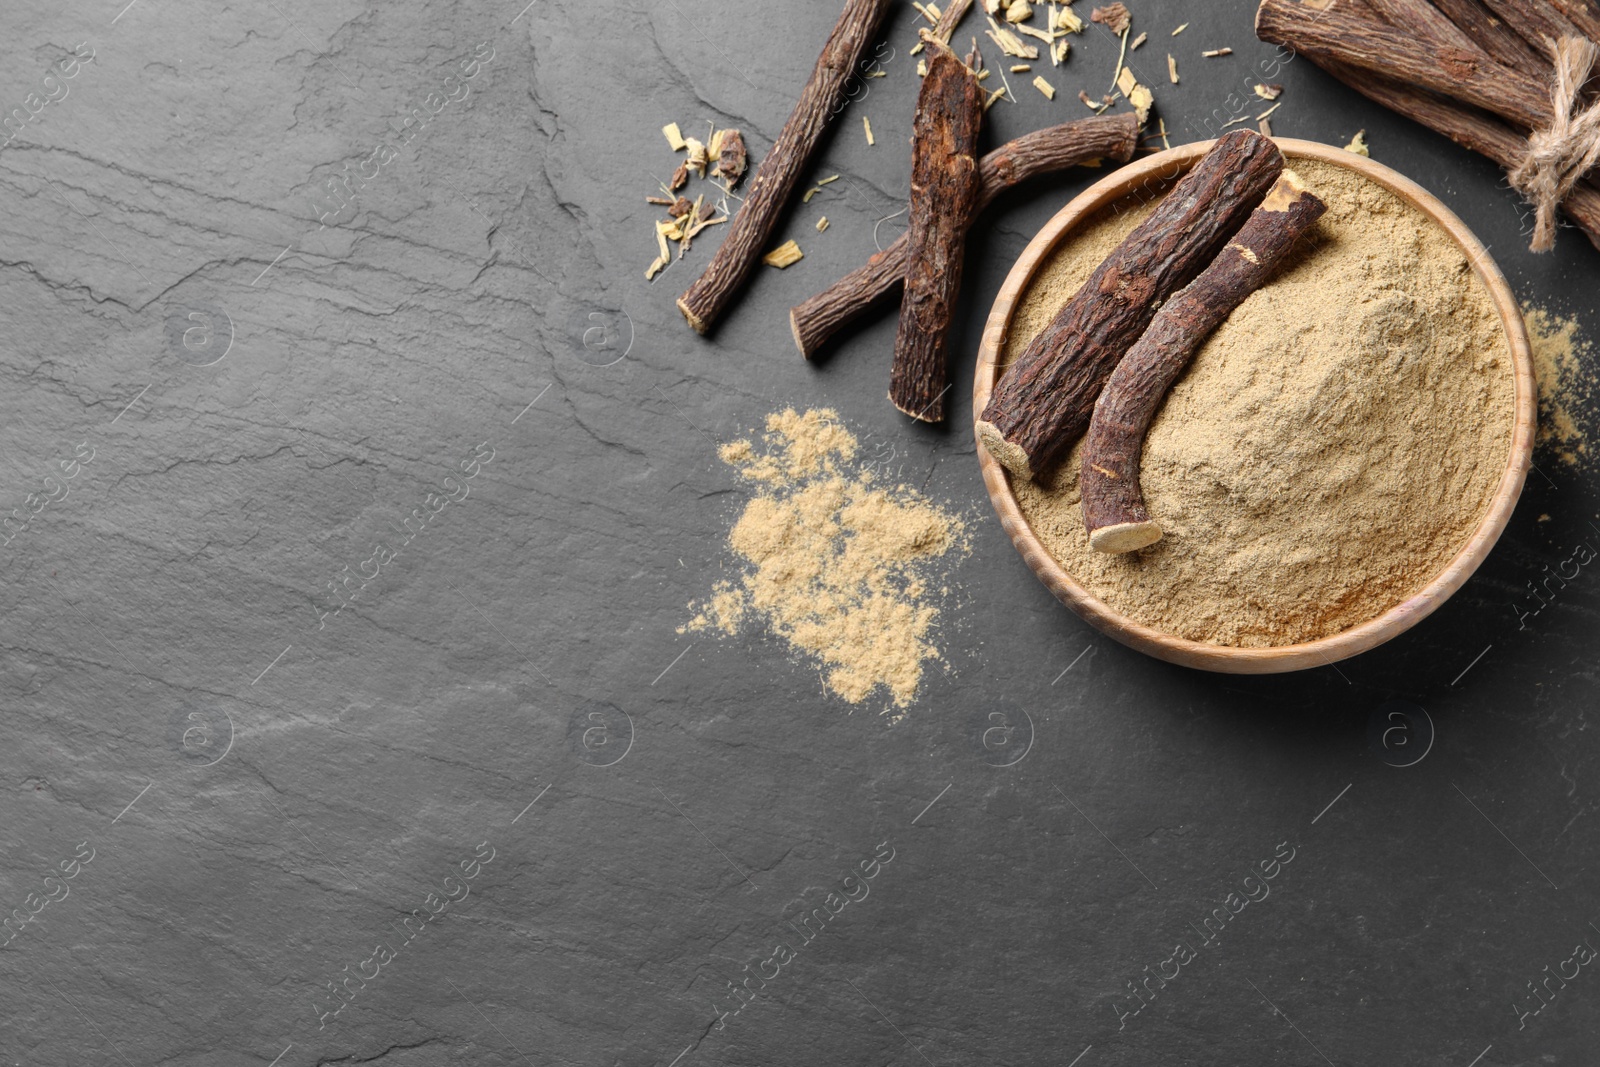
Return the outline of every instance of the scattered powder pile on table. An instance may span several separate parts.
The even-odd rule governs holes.
[[[1524,310],[1536,371],[1540,405],[1538,445],[1569,466],[1589,458],[1584,410],[1592,406],[1595,394],[1592,348],[1582,336],[1576,318],[1559,316],[1542,308],[1526,306]]]
[[[739,578],[718,583],[709,599],[689,605],[696,615],[681,631],[719,631],[730,636],[758,623],[785,640],[795,652],[820,663],[827,689],[852,703],[862,703],[882,686],[897,708],[914,699],[926,663],[942,659],[933,637],[939,612],[933,600],[946,594],[939,562],[953,550],[966,551],[964,524],[908,487],[880,485],[872,472],[855,467],[858,442],[829,408],[798,413],[791,409],[768,416],[762,441],[741,440],[723,446],[719,454],[755,491],[730,532],[729,544],[743,568]]]
[[[1147,437],[1140,474],[1147,502],[1166,534],[1161,542],[1137,553],[1107,555],[1088,548],[1077,483],[1082,449],[1076,449],[1045,485],[1012,483],[1026,520],[1066,571],[1104,602],[1143,624],[1193,640],[1231,646],[1278,646],[1329,636],[1374,618],[1424,586],[1463,546],[1489,505],[1507,460],[1513,423],[1514,383],[1510,350],[1487,291],[1446,233],[1387,191],[1341,168],[1299,158],[1290,163],[1330,208],[1281,275],[1246,301],[1205,344],[1166,400]],[[1012,359],[1150,207],[1145,205],[1093,223],[1045,263],[1019,308],[1003,358]]]

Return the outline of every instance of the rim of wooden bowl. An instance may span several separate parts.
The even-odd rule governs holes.
[[[1516,504],[1530,466],[1536,425],[1536,391],[1531,350],[1521,310],[1502,272],[1470,229],[1429,191],[1385,165],[1333,146],[1299,139],[1275,138],[1275,142],[1289,159],[1308,158],[1344,167],[1383,186],[1441,226],[1463,251],[1488,290],[1503,325],[1514,368],[1515,416],[1505,470],[1489,507],[1465,545],[1425,587],[1377,617],[1333,636],[1290,645],[1260,648],[1215,645],[1188,640],[1147,626],[1113,609],[1077,582],[1049,553],[1027,523],[1011,491],[1006,472],[979,440],[977,451],[988,494],[1006,532],[1032,572],[1060,600],[1091,625],[1125,645],[1167,662],[1217,672],[1247,674],[1279,673],[1330,665],[1374,648],[1416,625],[1459,589],[1475,571],[1500,537]],[[1019,256],[996,297],[981,339],[973,392],[974,424],[989,399],[1007,332],[1020,302],[1043,263],[1074,229],[1145,182],[1169,180],[1194,164],[1215,143],[1207,140],[1166,150],[1125,166],[1083,191],[1047,222]]]

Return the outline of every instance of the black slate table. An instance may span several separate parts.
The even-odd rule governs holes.
[[[949,430],[908,425],[884,400],[893,314],[875,317],[818,366],[793,352],[785,310],[897,234],[907,193],[916,12],[897,7],[878,53],[886,73],[845,111],[810,176],[842,175],[785,225],[807,256],[785,272],[764,268],[711,340],[691,334],[672,305],[721,236],[717,232],[650,285],[654,184],[674,166],[658,128],[738,125],[764,156],[837,13],[829,3],[421,3],[18,0],[1,13],[5,107],[22,109],[0,158],[4,506],[35,515],[6,545],[0,582],[0,880],[9,938],[0,954],[0,1056],[13,1065],[549,1064],[650,1067],[750,1064],[1529,1064],[1593,1062],[1600,994],[1584,945],[1600,945],[1593,706],[1599,582],[1585,565],[1533,616],[1527,590],[1597,541],[1594,471],[1543,456],[1501,544],[1469,586],[1412,633],[1356,660],[1288,677],[1225,677],[1170,667],[1119,647],[1065,612],[1029,574],[988,512],[969,434],[971,356],[993,293],[1028,237],[1095,174],[1083,171],[1016,191],[984,216],[970,247]],[[715,450],[782,406],[832,406],[872,449],[891,444],[905,479],[977,519],[946,636],[947,660],[901,723],[825,696],[814,669],[759,634],[726,641],[677,633],[691,601],[728,572],[724,535],[743,498]],[[1525,251],[1525,214],[1495,168],[1288,60],[1276,133],[1342,144],[1364,127],[1375,156],[1432,189],[1479,231],[1523,298],[1578,316],[1593,335],[1600,255],[1572,230],[1543,258]],[[1131,56],[1177,143],[1211,135],[1274,54],[1251,35],[1252,5],[1140,0],[1133,17],[1150,42]],[[989,114],[986,144],[1085,113],[1075,93],[1109,84],[1116,42],[1092,25],[1043,99],[1021,76]]]

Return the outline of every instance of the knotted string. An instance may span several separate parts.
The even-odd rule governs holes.
[[[1566,36],[1551,45],[1555,64],[1551,93],[1554,120],[1548,128],[1532,132],[1525,158],[1509,176],[1510,183],[1535,208],[1536,218],[1530,249],[1536,253],[1552,249],[1557,226],[1556,209],[1573,187],[1600,159],[1600,100],[1579,110],[1580,95],[1600,56],[1600,48],[1585,38]]]

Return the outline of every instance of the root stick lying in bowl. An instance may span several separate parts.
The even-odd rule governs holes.
[[[1283,156],[1270,140],[1253,131],[1235,131],[1217,140],[1212,148],[1092,274],[1000,379],[977,425],[979,437],[991,454],[1017,477],[1037,477],[1062,459],[1089,424],[1096,399],[1118,362],[1148,326],[1158,305],[1200,273],[1259,203],[1283,170]]]
[[[1146,510],[1138,477],[1145,433],[1170,388],[1210,333],[1271,276],[1299,238],[1327,209],[1323,201],[1306,189],[1294,172],[1286,171],[1238,233],[1199,276],[1164,305],[1141,338],[1117,366],[1096,403],[1083,456],[1080,478],[1083,514],[1091,547],[1101,552],[1122,553],[1146,547],[1162,537],[1161,529]]]

